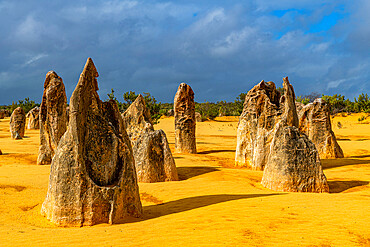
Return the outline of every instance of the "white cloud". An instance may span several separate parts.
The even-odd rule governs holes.
[[[16,29],[15,34],[15,38],[19,40],[25,40],[31,42],[36,42],[40,39],[40,34],[43,30],[42,23],[36,21],[32,15],[28,15],[24,21],[20,23]]]
[[[34,56],[33,56],[24,63],[24,67],[25,66],[29,65],[41,59],[42,58],[49,56],[46,54],[39,54]]]
[[[331,44],[330,42],[322,42],[324,43],[313,44],[310,46],[310,50],[313,52],[317,52],[322,53],[327,51]]]
[[[131,9],[138,5],[138,2],[136,1],[105,1],[102,6],[101,11],[102,14],[109,15],[113,15],[122,14],[126,11]]]
[[[4,11],[4,12],[9,10],[13,5],[13,2],[7,1],[3,1],[1,2],[0,3],[0,12]]]
[[[226,20],[227,22],[227,18],[226,16],[223,8],[219,8],[210,12],[205,16],[196,22],[191,26],[190,31],[194,33],[207,32],[211,31],[208,29],[212,29],[219,28]]]
[[[313,8],[318,8],[323,5],[323,2],[329,2],[327,1],[304,0],[298,0],[300,1],[292,0],[281,0],[277,1],[263,0],[255,0],[256,6],[256,10],[260,11],[283,10],[293,8],[298,9],[303,8],[305,9],[310,8],[315,9]]]
[[[303,94],[316,90],[335,92],[341,90],[350,94],[354,88],[347,89],[346,85],[360,83],[366,89],[370,76],[368,68],[370,63],[367,53],[369,45],[369,1],[362,0],[344,4],[345,12],[349,12],[348,19],[344,18],[326,33],[315,34],[309,33],[309,27],[331,13],[334,8],[341,9],[342,0],[322,5],[323,1],[294,0],[270,1],[198,1],[145,1],[141,0],[75,1],[66,0],[62,2],[44,0],[36,5],[30,2],[0,1],[0,25],[4,38],[0,40],[0,66],[2,73],[0,79],[19,86],[21,81],[9,76],[18,73],[27,76],[28,89],[37,95],[36,86],[41,81],[45,71],[55,69],[65,77],[66,87],[73,89],[84,59],[89,56],[93,57],[103,78],[103,74],[115,74],[109,80],[109,88],[126,88],[121,81],[129,81],[131,91],[138,85],[142,86],[151,81],[161,82],[165,86],[184,79],[199,87],[197,96],[201,101],[229,95],[231,99],[241,91],[247,90],[262,79],[275,80],[279,85],[283,76],[288,75]],[[152,84],[147,84],[147,91],[157,90],[159,100],[168,97]],[[281,17],[271,14],[275,10],[285,10],[290,8],[295,9]],[[3,90],[0,94],[0,98],[8,101],[10,93]],[[10,11],[4,11],[10,2],[14,5]],[[213,95],[207,95],[206,90],[212,86]],[[230,87],[217,87],[226,81]],[[353,79],[360,74],[361,78]]]
[[[335,88],[339,88],[338,87],[346,82],[350,82],[358,79],[360,77],[350,77],[352,78],[347,78],[331,81],[327,84],[327,90]]]
[[[215,55],[222,56],[229,55],[238,51],[245,42],[247,42],[248,38],[255,34],[256,32],[253,28],[249,27],[246,27],[239,31],[233,31],[222,40],[218,42],[217,43],[212,49],[211,47],[211,53]],[[250,42],[256,42],[252,40],[251,40]]]

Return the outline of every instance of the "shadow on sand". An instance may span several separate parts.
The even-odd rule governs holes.
[[[212,172],[219,171],[219,169],[212,167],[202,166],[204,167],[177,167],[178,175],[180,180],[186,180],[190,178],[198,176],[204,174]]]
[[[370,154],[366,154],[368,155],[360,155],[354,156],[350,156],[350,158],[369,158],[370,156]]]
[[[365,164],[369,164],[370,162],[370,160],[365,160],[353,158],[342,158],[338,159],[321,159],[323,169],[329,169],[339,167],[354,165]]]
[[[183,159],[183,157],[172,157],[175,159]]]
[[[370,183],[367,181],[363,181],[354,180],[350,181],[328,181],[329,189],[329,193],[340,193],[352,188],[368,185]]]
[[[230,152],[235,152],[235,150],[209,150],[205,151],[197,152],[197,154],[208,154],[215,153]]]
[[[228,194],[210,195],[190,197],[168,202],[162,204],[156,205],[152,205],[143,207],[144,212],[144,216],[142,220],[146,220],[161,217],[167,215],[178,213],[212,205],[225,202],[236,200],[254,198],[270,196],[282,195],[286,193],[275,193],[273,194],[242,194],[238,195]]]

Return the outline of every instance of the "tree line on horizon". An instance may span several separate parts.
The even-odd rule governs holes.
[[[362,93],[352,101],[339,94],[329,95],[325,95],[314,92],[307,95],[303,95],[296,97],[296,101],[305,104],[305,105],[312,102],[317,98],[323,98],[330,106],[331,114],[333,115],[344,112],[347,113],[360,113],[358,112],[370,113],[370,97],[366,94]],[[240,93],[233,102],[219,101],[215,103],[206,101],[202,103],[195,102],[195,111],[200,113],[203,120],[211,119],[211,120],[218,116],[240,116],[243,110],[246,93]],[[173,107],[173,103],[163,103],[159,102],[149,93],[142,93],[144,99],[151,114],[152,120],[154,124],[158,123],[161,116],[170,116],[170,111]],[[113,88],[108,95],[108,100],[115,100],[117,103],[120,111],[123,112],[135,101],[138,96],[139,95],[132,91],[125,92],[123,95],[123,101],[120,101],[115,97]],[[0,109],[6,109],[11,112],[18,107],[21,107],[27,113],[33,108],[40,105],[40,104],[26,97],[24,100],[20,100],[9,105],[4,105],[0,106]],[[278,88],[277,90],[283,93],[283,88]]]

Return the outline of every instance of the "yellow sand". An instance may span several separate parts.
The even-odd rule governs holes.
[[[370,135],[369,124],[358,124],[360,114],[343,117],[337,116],[333,119],[333,128],[345,153],[344,159],[322,161],[325,173],[328,179],[331,193],[320,194],[308,193],[279,193],[263,188],[260,183],[263,172],[232,168],[235,153],[237,118],[227,117],[197,124],[197,145],[199,153],[194,155],[174,154],[175,159],[181,181],[149,184],[139,183],[145,217],[137,222],[114,225],[102,224],[91,227],[75,228],[60,228],[56,227],[40,215],[40,208],[47,191],[50,166],[36,166],[39,138],[38,130],[26,130],[26,137],[22,140],[11,140],[9,130],[9,118],[0,120],[0,148],[4,154],[0,158],[0,246],[243,246],[370,246]],[[174,147],[174,129],[173,118],[162,119],[155,127],[165,129],[172,151]],[[337,125],[338,120],[343,126],[340,130]]]

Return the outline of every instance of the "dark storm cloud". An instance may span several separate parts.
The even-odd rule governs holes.
[[[113,87],[120,101],[124,91],[149,92],[162,102],[172,102],[178,84],[183,81],[188,82],[194,89],[197,101],[234,100],[239,93],[248,91],[253,85],[263,79],[273,81],[281,87],[282,77],[288,75],[298,95],[315,91],[326,94],[341,93],[350,98],[360,93],[369,91],[369,50],[370,30],[369,19],[370,4],[366,1],[325,3],[318,1],[153,1],[52,1],[0,1],[0,26],[1,30],[0,47],[0,105],[28,97],[40,103],[44,78],[48,70],[55,70],[65,81],[68,96],[72,93],[87,57],[92,57],[100,75],[98,79],[102,99]]]

